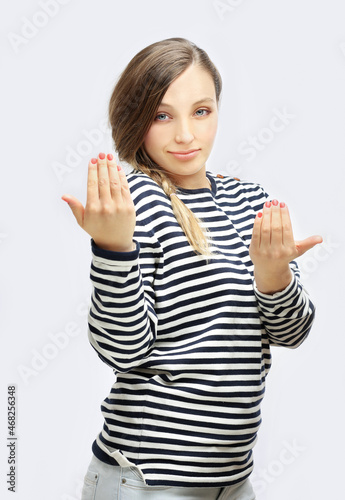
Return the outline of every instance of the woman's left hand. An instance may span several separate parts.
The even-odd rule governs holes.
[[[294,240],[291,222],[287,206],[283,203],[274,200],[264,204],[262,212],[258,213],[255,219],[253,229],[251,243],[249,249],[250,257],[254,265],[254,276],[257,288],[261,292],[267,294],[272,294],[282,290],[289,284],[292,278],[292,272],[289,266],[289,262],[304,254],[304,253],[323,241],[322,237],[317,235],[309,237],[301,241]]]

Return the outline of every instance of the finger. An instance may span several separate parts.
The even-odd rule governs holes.
[[[260,238],[261,230],[262,216],[262,212],[259,212],[256,217],[254,221],[252,234],[250,247],[253,251],[257,251],[260,247]]]
[[[263,248],[267,248],[271,243],[271,203],[272,202],[268,201],[264,204],[263,209],[263,214],[261,226],[261,234],[260,247]]]
[[[133,203],[132,200],[131,194],[126,175],[124,171],[120,165],[118,165],[118,170],[119,176],[121,183],[122,194],[124,201]]]
[[[87,201],[86,203],[88,206],[99,202],[99,198],[98,177],[98,173],[97,158],[92,158],[89,163],[88,168],[87,191]]]
[[[282,237],[283,244],[284,246],[288,246],[294,244],[294,239],[292,225],[287,205],[283,202],[281,204],[280,202],[281,212],[282,228],[283,232]]]
[[[84,214],[84,208],[80,201],[78,199],[71,195],[62,195],[62,200],[66,201],[68,204],[72,212],[76,219],[78,224],[82,227],[83,226]]]
[[[116,191],[115,194],[120,193],[122,197],[122,201],[126,203],[127,204],[129,204],[133,205],[133,203],[130,190],[125,172],[121,166],[122,165],[116,165],[116,163],[115,162],[116,168],[116,173],[118,177],[119,187],[120,191]]]
[[[112,154],[108,154],[107,156],[108,168],[110,191],[111,198],[115,200],[120,200],[121,194],[121,180],[119,174],[119,168],[113,155]]]
[[[282,234],[283,233],[282,228],[281,211],[278,200],[273,200],[271,207],[271,245],[281,246],[283,241]]]
[[[298,254],[298,257],[302,255],[307,251],[314,247],[317,244],[319,244],[323,242],[323,238],[322,237],[318,235],[314,235],[307,238],[301,241],[296,241],[295,243]]]
[[[103,153],[99,153],[98,158],[98,178],[99,198],[102,203],[108,203],[111,199],[110,183],[109,176],[108,165],[106,155]]]

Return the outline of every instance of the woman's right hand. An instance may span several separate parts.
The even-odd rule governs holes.
[[[70,195],[63,195],[62,199],[68,203],[78,223],[93,239],[97,246],[106,250],[125,252],[135,249],[133,239],[136,216],[135,209],[125,174],[121,167],[117,165],[113,155],[107,155],[100,153],[98,158],[93,158],[88,165],[87,200],[85,208],[79,200]]]

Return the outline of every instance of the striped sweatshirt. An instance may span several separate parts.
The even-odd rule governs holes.
[[[309,333],[314,318],[315,308],[301,282],[297,263],[291,260],[292,280],[284,290],[270,295],[261,293],[256,286],[249,249],[254,219],[269,197],[261,185],[207,172],[212,189],[179,189],[177,194],[208,229],[214,254],[211,260],[195,254],[173,214],[170,199],[150,177],[142,173],[130,173],[127,177],[136,210],[135,250],[125,253],[102,250],[91,240],[92,258],[91,271],[92,293],[88,322],[89,340],[101,360],[114,369],[115,383],[101,405],[105,425],[92,444],[93,453],[102,461],[114,465],[138,467],[146,483],[153,486],[222,487],[239,483],[248,477],[253,469],[253,450],[261,421],[260,406],[264,395],[266,378],[271,365],[270,345],[297,348]]]

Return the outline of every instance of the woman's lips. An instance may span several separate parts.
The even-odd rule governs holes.
[[[201,149],[196,149],[198,150],[192,150],[185,152],[177,152],[169,151],[169,153],[173,155],[176,158],[183,161],[187,161],[193,158],[197,155],[200,150]]]

